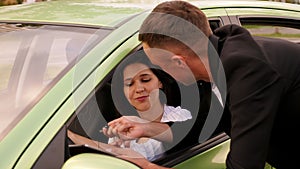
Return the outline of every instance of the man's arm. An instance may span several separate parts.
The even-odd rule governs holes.
[[[155,122],[151,122],[147,121],[135,116],[124,116],[108,123],[109,127],[108,129],[104,128],[103,127],[103,132],[106,136],[110,137],[117,136],[124,140],[132,140],[137,138],[146,137],[155,139],[166,142],[172,142],[173,138],[172,132],[168,124],[166,123]]]

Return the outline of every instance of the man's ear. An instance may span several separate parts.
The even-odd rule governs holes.
[[[186,65],[186,61],[184,57],[179,55],[173,55],[171,58],[172,62],[176,64],[175,65],[179,66],[180,67],[185,67]]]

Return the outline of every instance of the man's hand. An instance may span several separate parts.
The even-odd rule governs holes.
[[[136,116],[124,116],[119,118],[108,123],[109,128],[103,128],[103,133],[108,137],[117,137],[123,140],[133,140],[139,138],[145,137],[149,138],[158,139],[156,140],[171,142],[173,138],[172,136],[172,132],[168,125],[164,123],[156,122],[151,122],[140,118]]]
[[[111,138],[112,137],[118,137],[123,140],[135,140],[133,139],[144,137],[144,127],[150,122],[135,116],[124,116],[122,117],[121,117],[108,123],[109,127],[107,128],[103,128],[102,130],[105,135]]]

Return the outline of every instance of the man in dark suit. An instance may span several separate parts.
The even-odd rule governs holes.
[[[262,169],[267,162],[278,169],[283,168],[294,168],[299,164],[293,152],[298,145],[296,139],[292,138],[298,131],[298,125],[300,118],[300,46],[291,42],[275,39],[251,36],[247,30],[236,25],[228,25],[216,30],[213,36],[206,17],[203,12],[196,7],[185,1],[170,1],[159,4],[146,19],[141,27],[139,38],[142,42],[143,47],[151,62],[159,66],[183,84],[188,85],[201,80],[211,84],[211,90],[217,101],[222,108],[213,111],[219,113],[217,120],[218,124],[208,123],[202,127],[210,130],[209,134],[213,134],[215,128],[223,130],[231,137],[230,151],[226,161],[227,168],[234,169]],[[125,134],[135,137],[150,136],[154,131],[158,133],[168,128],[168,124],[135,124],[127,121],[125,125],[133,130]],[[147,168],[147,166],[164,168],[153,164],[139,161],[138,164]],[[145,129],[142,135],[135,135],[135,128]],[[172,137],[176,139],[176,131],[171,127]],[[200,134],[199,141],[209,137]],[[211,100],[211,108],[216,106]],[[173,124],[174,126],[183,124]],[[199,126],[198,130],[203,129]]]

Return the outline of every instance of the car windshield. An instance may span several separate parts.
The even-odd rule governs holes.
[[[87,49],[91,49],[94,45],[103,39],[112,30],[106,29],[84,28],[80,27],[62,26],[47,25],[25,24],[10,24],[0,23],[0,88],[0,140],[20,121],[43,94],[48,90],[75,64],[79,57],[83,56]]]

